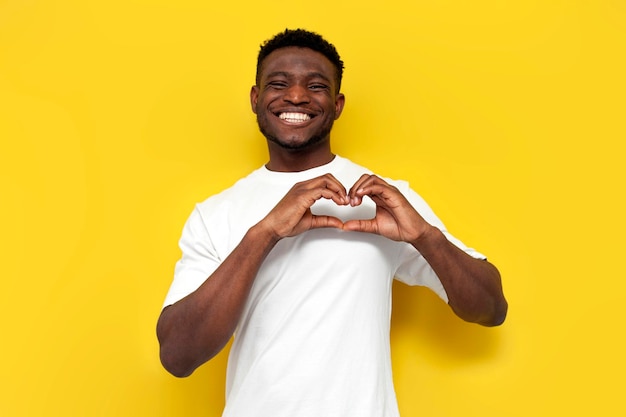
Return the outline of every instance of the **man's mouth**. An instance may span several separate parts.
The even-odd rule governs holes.
[[[311,120],[311,116],[308,114],[304,113],[288,112],[283,112],[285,113],[281,113],[277,116],[282,120],[291,123],[303,123],[307,121]]]

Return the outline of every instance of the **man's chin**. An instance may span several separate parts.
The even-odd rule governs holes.
[[[287,140],[278,138],[272,135],[264,134],[267,140],[272,143],[277,145],[283,149],[294,152],[307,150],[322,142],[324,138],[323,136],[316,136],[306,139],[298,138],[294,138]]]

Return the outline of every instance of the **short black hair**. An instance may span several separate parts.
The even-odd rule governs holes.
[[[325,40],[322,36],[314,32],[302,29],[286,29],[284,31],[267,40],[262,44],[257,58],[256,79],[257,85],[259,82],[259,78],[262,64],[264,59],[272,52],[278,49],[288,47],[296,47],[307,48],[320,53],[326,57],[334,66],[336,70],[337,91],[340,90],[343,73],[344,65],[334,45]]]

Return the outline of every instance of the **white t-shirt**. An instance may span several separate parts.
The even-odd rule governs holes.
[[[333,229],[317,229],[279,241],[263,263],[255,280],[236,331],[229,358],[224,417],[386,417],[399,416],[392,379],[389,337],[391,309],[391,290],[394,277],[408,284],[428,286],[447,302],[445,290],[425,259],[409,244],[393,241],[377,235]],[[163,306],[170,305],[197,289],[239,243],[248,229],[262,219],[295,184],[331,172],[348,190],[368,170],[338,156],[329,164],[302,172],[288,173],[270,171],[263,167],[253,172],[230,188],[198,204],[185,225],[180,243],[183,254],[176,266],[175,277]],[[485,257],[451,236],[422,198],[409,188],[407,182],[387,180],[401,191],[426,221],[440,229],[450,241],[477,259]],[[331,214],[343,220],[374,217],[375,205],[366,197],[360,207],[338,206],[330,200],[318,200],[311,209],[314,214]]]

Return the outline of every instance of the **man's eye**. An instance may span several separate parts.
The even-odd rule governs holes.
[[[286,88],[287,84],[284,82],[276,81],[266,84],[271,88],[276,88],[280,89],[282,88]]]
[[[322,84],[314,84],[309,86],[309,88],[312,90],[324,90],[328,88],[326,85]]]

